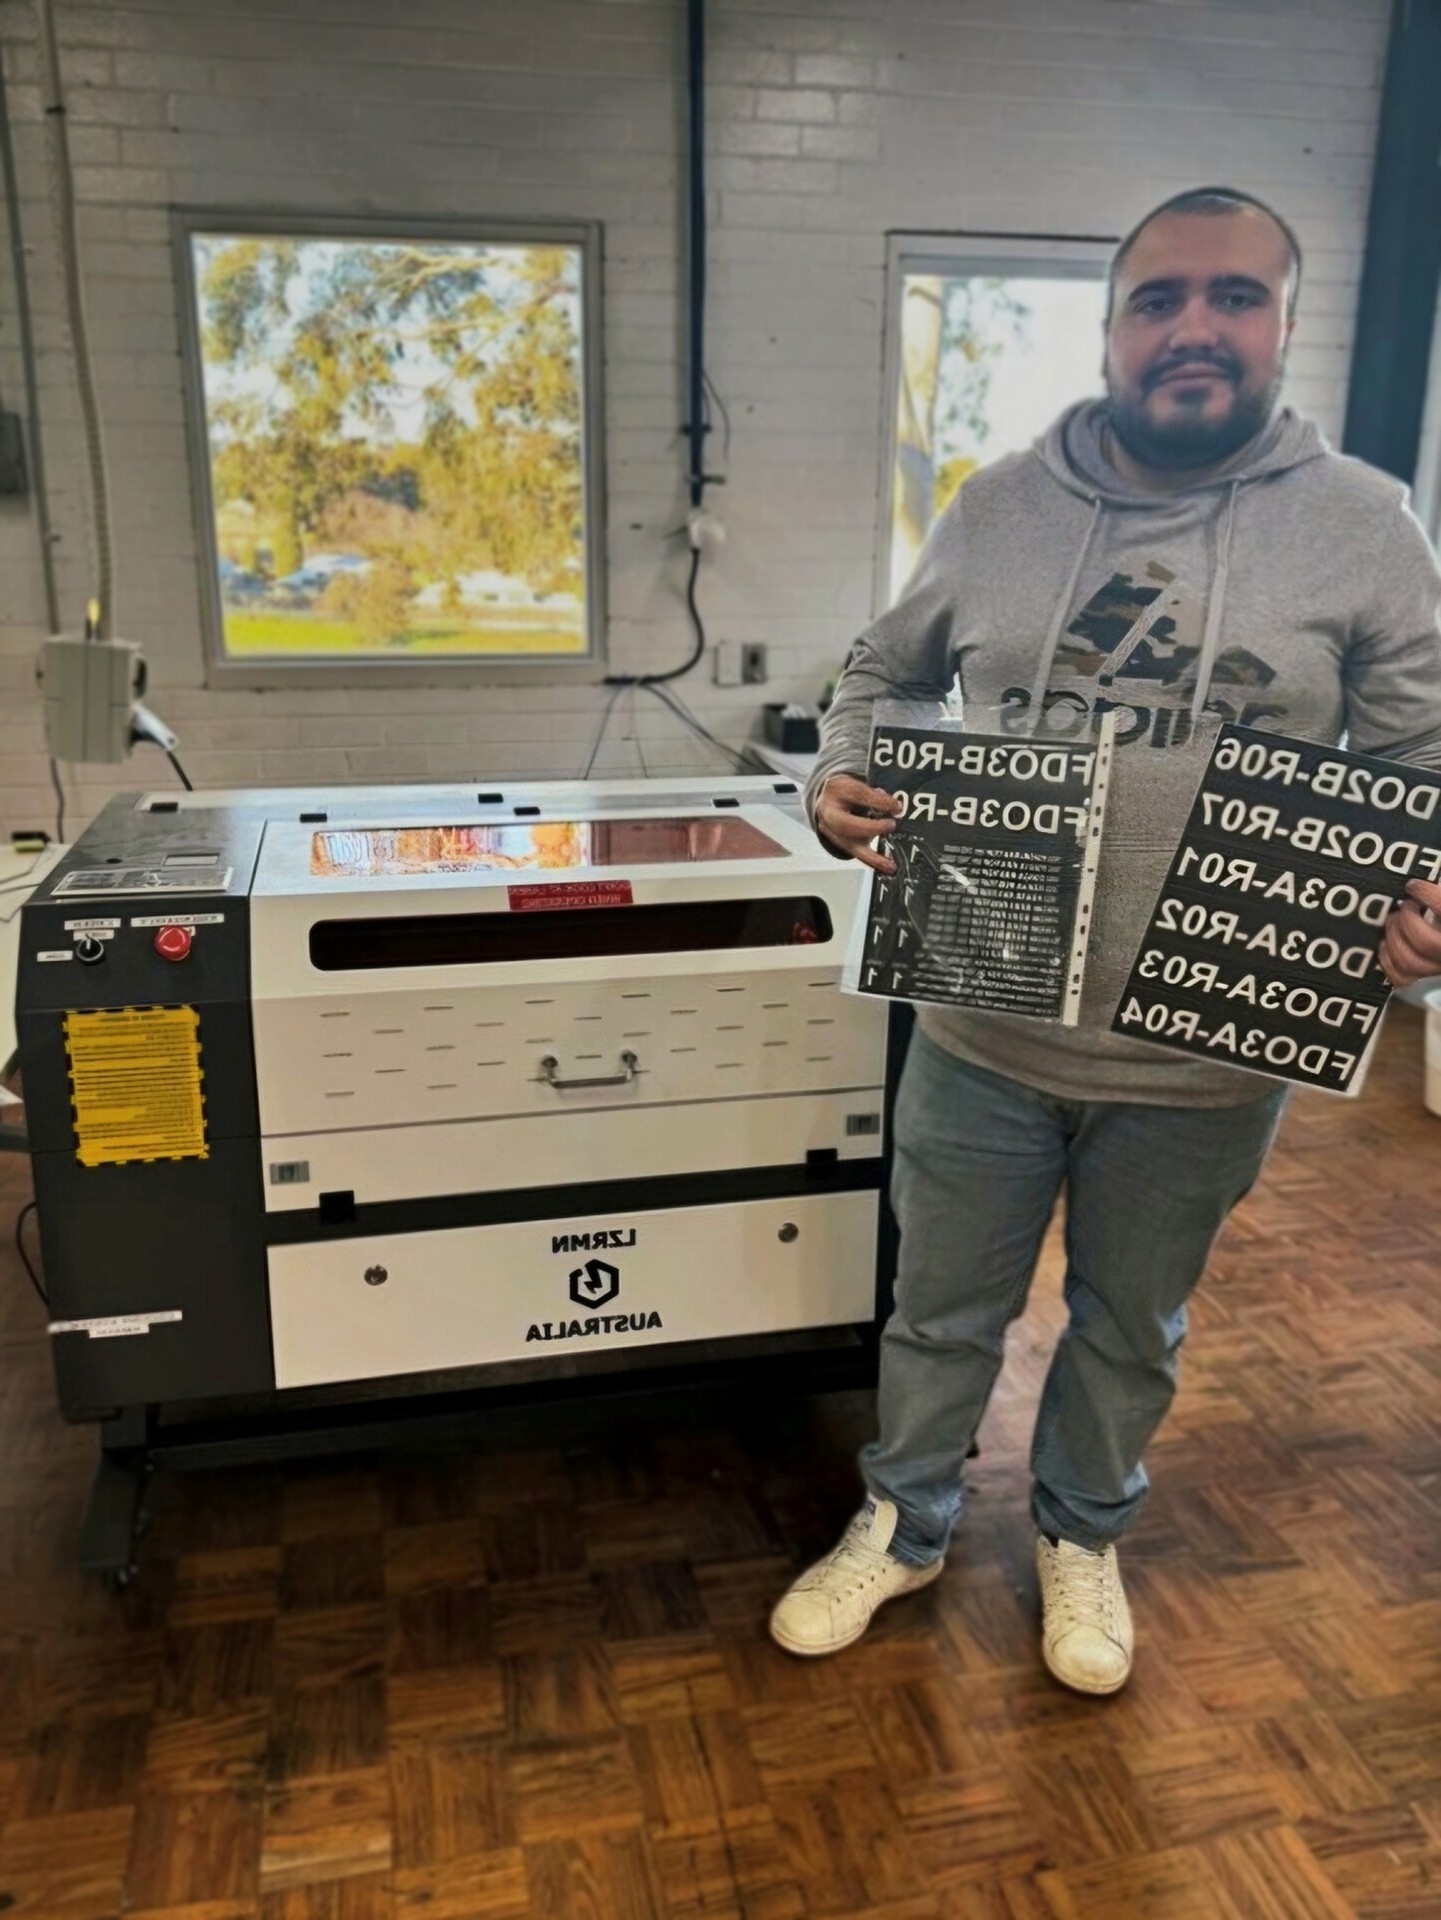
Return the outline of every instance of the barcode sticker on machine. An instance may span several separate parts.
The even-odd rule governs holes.
[[[208,1157],[198,1014],[190,1007],[152,1007],[117,1010],[69,1011],[64,1018],[78,1156],[81,1165],[92,1167],[167,1159]]]
[[[136,1314],[50,1322],[47,1330],[52,1335],[69,1332],[83,1332],[91,1339],[119,1338],[147,1334],[153,1325],[180,1323],[184,1313],[179,1309],[148,1312]]]

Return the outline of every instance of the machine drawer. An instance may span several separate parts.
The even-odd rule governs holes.
[[[262,1131],[268,1136],[300,1135],[360,1127],[535,1115],[877,1087],[885,1080],[886,1006],[839,992],[834,967],[780,972],[699,973],[691,977],[586,978],[503,988],[472,986],[445,991],[409,989],[256,1003],[254,1021]]]
[[[802,1166],[812,1151],[848,1160],[874,1157],[882,1151],[883,1088],[742,1100],[708,1100],[622,1110],[560,1111],[548,1116],[454,1121],[282,1136],[262,1143],[268,1212],[314,1210],[322,1193],[350,1192],[358,1205],[423,1200],[438,1193],[474,1194],[552,1187],[582,1178],[595,1183],[631,1180],[641,1168],[651,1179],[746,1169]]]
[[[276,1385],[288,1388],[530,1359],[542,1361],[610,1350],[869,1321],[873,1317],[879,1195],[872,1190],[698,1206],[596,1219],[554,1219],[273,1247],[268,1254]]]

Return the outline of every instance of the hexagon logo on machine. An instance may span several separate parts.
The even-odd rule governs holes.
[[[607,1305],[617,1297],[620,1289],[620,1273],[617,1267],[605,1261],[590,1259],[584,1266],[571,1271],[569,1278],[569,1292],[572,1302],[581,1307],[593,1309]]]

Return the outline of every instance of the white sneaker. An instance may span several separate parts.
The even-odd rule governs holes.
[[[897,1509],[892,1502],[869,1500],[851,1522],[836,1549],[801,1575],[777,1604],[770,1619],[770,1633],[779,1646],[794,1655],[817,1656],[837,1652],[863,1636],[875,1611],[886,1601],[929,1585],[943,1572],[943,1557],[918,1568],[901,1561],[887,1551],[897,1522]]]
[[[1114,1545],[1097,1554],[1062,1539],[1054,1547],[1044,1535],[1038,1536],[1036,1554],[1043,1609],[1043,1658],[1052,1675],[1067,1686],[1092,1695],[1118,1692],[1129,1676],[1135,1638]]]

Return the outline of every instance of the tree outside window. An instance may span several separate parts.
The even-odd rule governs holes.
[[[405,663],[584,659],[594,651],[595,408],[588,390],[589,257],[585,240],[224,230],[218,223],[186,232],[204,433],[207,543],[213,556],[218,653],[226,663]]]

